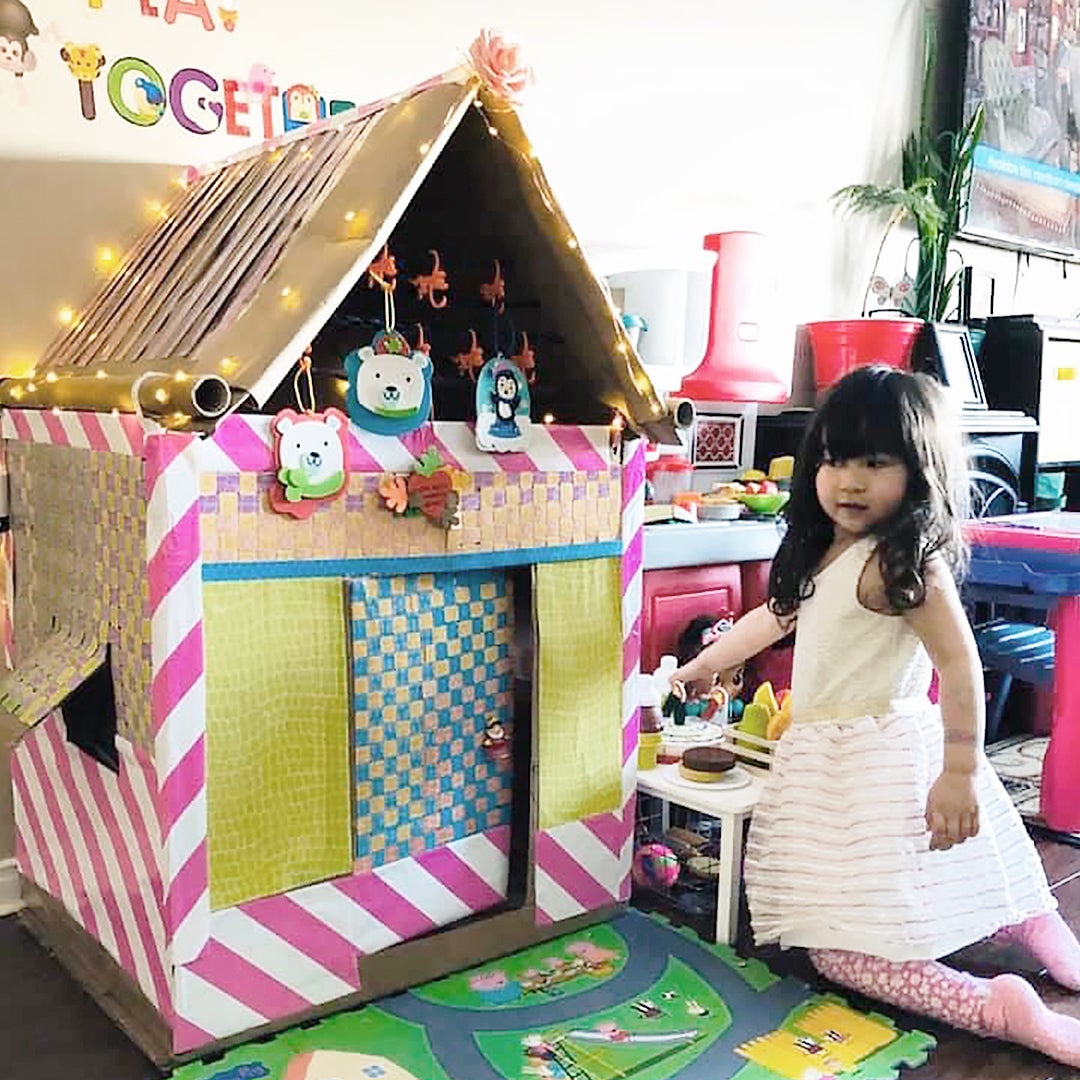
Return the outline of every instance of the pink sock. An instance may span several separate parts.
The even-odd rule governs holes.
[[[810,958],[816,969],[826,978],[872,997],[915,1013],[939,1019],[955,1027],[1031,1047],[1069,1066],[1080,1066],[1080,1020],[1051,1011],[1023,978],[1009,973],[987,980],[951,968],[935,960],[898,962],[840,950],[810,950]]]
[[[1029,918],[1022,923],[1004,928],[995,936],[1023,947],[1044,967],[1052,979],[1065,988],[1080,993],[1080,943],[1058,912],[1054,911]]]

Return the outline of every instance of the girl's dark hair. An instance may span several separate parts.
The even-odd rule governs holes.
[[[875,525],[881,569],[889,607],[897,613],[919,606],[925,598],[925,566],[930,556],[939,552],[956,575],[962,574],[967,551],[960,528],[967,511],[967,480],[960,434],[941,386],[931,377],[877,364],[852,371],[833,387],[813,418],[797,458],[785,514],[787,528],[769,575],[770,608],[778,615],[790,615],[813,593],[815,572],[834,538],[834,524],[821,507],[816,494],[816,474],[825,456],[836,462],[880,453],[897,457],[907,466],[909,477],[906,493],[894,516]]]

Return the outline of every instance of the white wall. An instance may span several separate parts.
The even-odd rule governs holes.
[[[678,242],[698,247],[703,233],[733,228],[758,228],[774,237],[780,302],[786,322],[857,314],[879,230],[876,221],[838,219],[827,198],[841,184],[895,176],[901,142],[916,112],[921,0],[670,0],[665,4],[603,0],[413,0],[392,4],[359,0],[206,0],[210,31],[196,14],[205,0],[99,0],[52,0],[27,0],[42,33],[31,41],[39,63],[20,80],[0,69],[0,155],[32,159],[90,158],[102,161],[200,163],[230,155],[262,136],[261,102],[249,99],[249,139],[228,134],[212,112],[227,78],[243,84],[256,63],[274,70],[277,87],[310,82],[327,99],[371,100],[457,64],[480,26],[501,26],[523,40],[540,79],[525,110],[525,121],[556,192],[587,248]],[[218,130],[198,135],[184,129],[171,108],[151,127],[123,120],[110,103],[106,82],[113,64],[127,55],[151,63],[167,83],[183,68],[202,69],[219,89],[189,83],[180,103],[195,122]],[[983,250],[976,254],[999,275],[999,310],[1025,306],[1071,312],[1070,289],[1056,264],[1026,270],[1013,297],[1016,256]],[[83,118],[77,83],[59,53],[67,42],[98,45],[107,61],[93,87],[97,118]],[[22,252],[0,249],[0,281],[56,256],[44,221],[41,244]],[[899,236],[881,269],[899,277],[904,241]],[[224,30],[218,6],[233,3],[239,12],[234,32]],[[134,73],[122,93],[131,107]],[[273,127],[281,130],[280,102],[275,102]],[[86,243],[71,257],[92,258]],[[98,229],[94,244],[110,242]],[[132,206],[133,227],[143,207]]]

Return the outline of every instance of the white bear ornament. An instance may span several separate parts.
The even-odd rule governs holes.
[[[430,417],[432,403],[431,390],[432,366],[429,357],[423,352],[413,351],[404,337],[396,330],[379,331],[372,344],[350,352],[344,361],[348,382],[347,406],[350,420],[359,428],[380,435],[400,435],[418,428]]]
[[[301,519],[309,518],[318,507],[340,496],[346,489],[348,474],[348,454],[346,438],[348,419],[339,409],[330,408],[322,412],[298,413],[291,409],[281,410],[272,421],[275,455],[277,484],[270,491],[270,501],[274,510]]]

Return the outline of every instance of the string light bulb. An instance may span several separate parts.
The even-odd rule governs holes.
[[[36,392],[37,386],[32,380],[26,384],[26,388],[27,392],[32,393]]]
[[[431,148],[431,142],[425,142],[420,145],[419,149],[420,155],[427,155]]]
[[[234,357],[230,356],[222,359],[219,363],[218,367],[223,375],[232,375],[239,367],[239,361]]]
[[[543,415],[542,422],[546,425],[551,425],[554,423],[555,419],[553,414],[549,412]]]
[[[98,268],[104,270],[110,269],[116,264],[118,256],[115,249],[107,245],[99,248],[96,255],[96,260]]]
[[[55,406],[51,409],[52,415],[56,416],[60,416],[62,410],[59,406]]]
[[[53,371],[49,371],[45,377],[45,381],[51,384],[56,382],[58,378],[57,374]]]
[[[95,374],[96,379],[104,379],[107,377],[107,373],[103,369],[98,369]]]
[[[57,318],[60,323],[65,326],[70,326],[75,318],[75,312],[73,308],[65,305],[57,311]]]
[[[488,124],[488,134],[494,137],[497,137],[499,133],[497,128],[492,124]]]
[[[625,342],[620,340],[616,345],[615,348],[618,353],[624,356],[628,355],[628,347]]]
[[[168,401],[168,393],[162,388],[158,388],[153,395],[154,399],[159,403],[163,404]]]
[[[577,249],[578,243],[575,237],[569,237],[567,240],[567,246],[572,250]]]
[[[11,387],[10,392],[11,398],[16,401],[21,401],[24,395],[23,387],[16,385]]]
[[[183,383],[187,381],[188,377],[187,373],[182,370],[179,370],[175,372],[173,377],[175,381],[179,383]]]

